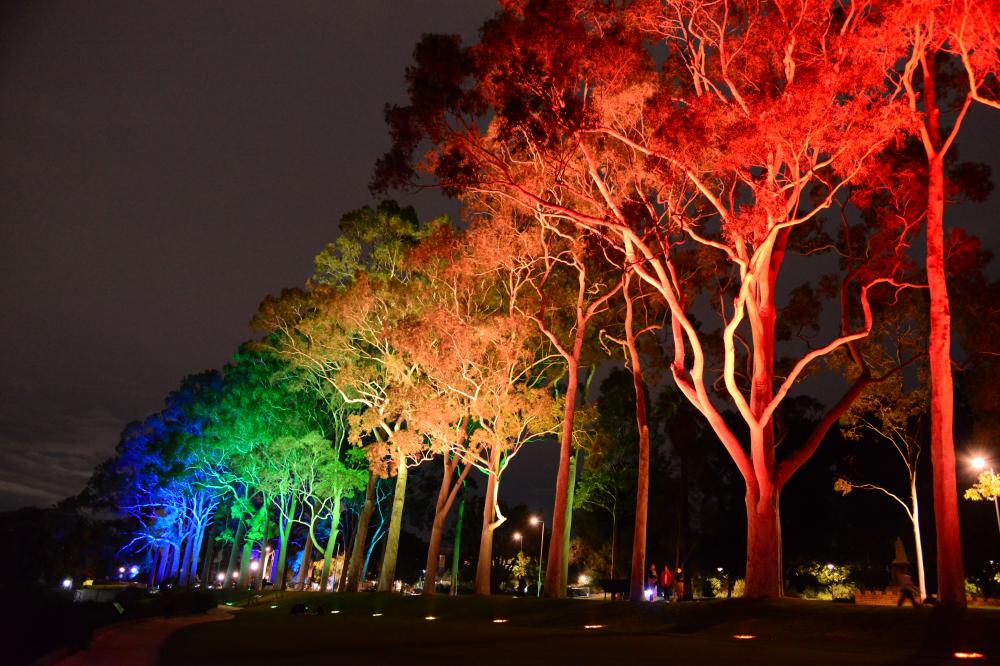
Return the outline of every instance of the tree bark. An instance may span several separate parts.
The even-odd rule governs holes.
[[[497,493],[497,484],[495,475],[491,473],[488,477],[487,489],[484,501],[483,520],[474,588],[475,594],[487,596],[491,595],[491,574],[493,539],[493,534],[497,525],[494,521],[494,509]]]
[[[217,522],[213,519],[208,528],[207,543],[203,560],[203,564],[201,578],[201,584],[206,587],[210,582],[211,572],[214,556],[215,558],[215,538]]]
[[[395,577],[396,565],[406,488],[407,476],[408,475],[405,456],[399,451],[397,462],[397,474],[391,515],[382,565],[380,569],[377,590],[387,592],[392,591]]]
[[[461,497],[457,511],[457,516],[455,528],[456,531],[453,546],[451,584],[450,594],[456,597],[458,593],[459,577],[460,555],[461,536],[463,525],[464,511],[465,507],[466,481],[462,481]]]
[[[563,570],[563,542],[566,531],[566,521],[572,452],[572,439],[579,379],[579,370],[576,360],[580,354],[567,358],[567,385],[565,397],[563,424],[560,441],[560,457],[557,475],[552,527],[550,537],[549,555],[543,588],[544,596],[551,598],[565,597],[565,589],[562,584]],[[582,347],[582,335],[578,335],[578,342]],[[578,333],[582,333],[582,327],[578,327]]]
[[[337,592],[344,592],[346,589],[348,573],[350,569],[350,561],[354,551],[354,545],[358,532],[356,525],[349,542],[345,545],[344,560],[338,581]]]
[[[568,587],[568,565],[572,527],[573,508],[575,496],[575,488],[577,481],[578,471],[578,464],[580,451],[576,450],[571,458],[569,486],[567,496],[564,537],[562,543],[562,568],[560,574],[560,585],[562,592],[562,596],[566,596],[566,591]]]
[[[321,575],[320,587],[321,591],[327,591],[330,574],[332,567],[332,558],[339,529],[339,523],[341,503],[341,497],[337,494],[331,516],[331,523],[328,541],[324,550],[324,562]]]
[[[292,518],[295,514],[297,503],[295,493],[292,493],[289,502],[290,506],[287,519],[283,514],[279,514],[278,518],[279,524],[279,552],[277,553],[275,571],[272,575],[272,579],[277,578],[275,589],[284,591],[285,587],[285,570],[289,545],[289,540],[293,522]]]
[[[928,154],[928,196],[926,246],[926,267],[930,300],[929,364],[931,381],[931,449],[937,553],[939,603],[946,607],[965,608],[966,601],[958,509],[953,428],[953,383],[951,363],[950,305],[946,282],[943,221],[944,205],[944,156],[941,148],[940,123],[934,78],[936,53],[928,55],[929,66],[924,68],[923,89],[927,128],[934,151]]]
[[[448,461],[446,453],[443,457],[444,466],[443,475],[435,510],[435,514],[429,541],[425,569],[425,578],[423,594],[430,595],[435,593],[438,564],[444,530],[444,523],[457,494],[472,466],[466,464],[456,481],[452,483],[458,460],[457,456]]]
[[[309,577],[309,571],[312,565],[312,559],[313,545],[311,536],[307,534],[305,540],[302,559],[298,573],[294,582],[294,588],[301,590],[306,590]]]
[[[914,534],[915,544],[915,556],[917,568],[919,592],[921,601],[926,600],[926,585],[922,541],[920,530],[919,511],[915,476],[911,476],[911,486],[910,490],[912,526]]]
[[[781,536],[779,510],[779,491],[761,493],[754,489],[748,489],[745,498],[748,522],[747,543],[746,587],[745,596],[749,598],[776,598],[781,596],[783,587],[780,552]]]
[[[348,571],[348,578],[345,592],[357,592],[359,588],[362,569],[365,558],[365,550],[368,530],[372,512],[374,508],[374,497],[378,477],[370,471],[366,490],[365,501],[359,518],[350,560],[350,567]]]
[[[637,490],[631,566],[630,601],[641,602],[645,600],[645,569],[650,453],[650,442],[645,391],[642,375],[641,359],[637,348],[633,320],[633,302],[628,292],[628,278],[626,278],[623,295],[626,303],[625,332],[636,403],[636,419],[639,436],[639,449],[637,471]]]
[[[239,551],[243,538],[245,526],[242,520],[238,519],[237,526],[230,552],[224,583],[224,587],[229,587],[233,583],[232,575],[235,569],[237,554]]]

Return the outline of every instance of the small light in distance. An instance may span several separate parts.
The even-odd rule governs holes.
[[[505,623],[509,621],[506,619],[495,619],[491,622],[496,623]]]
[[[65,589],[70,589],[72,586],[72,579],[68,578],[67,578],[62,581],[62,587]]]
[[[606,627],[606,625],[602,624],[588,624],[583,626],[586,629],[601,629]]]
[[[384,614],[380,613],[374,613],[373,612],[372,617],[380,617]]]
[[[975,652],[954,652],[953,655],[956,659],[967,659],[974,660],[985,659],[985,655],[983,653]]]
[[[340,610],[331,610],[330,613],[332,614],[336,614],[340,613]]]
[[[140,572],[138,566],[133,565],[129,570],[132,575],[136,575]]]
[[[423,619],[430,621],[436,620],[438,618],[435,616],[425,616],[425,618]]]
[[[737,640],[751,640],[756,638],[756,635],[744,634],[736,634],[731,637]]]
[[[273,604],[271,606],[270,604],[270,609],[277,609],[279,605]]]

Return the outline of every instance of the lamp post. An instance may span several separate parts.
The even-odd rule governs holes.
[[[513,537],[519,544],[519,554],[523,554],[523,535],[519,532],[515,532]]]
[[[545,524],[543,520],[536,516],[532,516],[529,522],[533,525],[541,524],[541,530],[539,550],[538,574],[536,589],[536,596],[540,597],[541,592],[542,574],[542,561],[544,541],[545,531]]]
[[[991,478],[991,482],[994,475],[994,471],[993,469],[982,456],[973,457],[972,463],[973,467],[980,472],[988,468]],[[998,499],[995,495],[994,500],[994,504],[998,527],[998,531],[1000,531],[1000,503],[998,503]]]

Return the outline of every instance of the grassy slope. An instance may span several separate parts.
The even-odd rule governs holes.
[[[417,597],[377,594],[343,595],[292,592],[280,598],[267,597],[251,609],[238,612],[234,621],[184,628],[167,642],[163,664],[211,664],[302,663],[317,659],[339,663],[383,663],[405,654],[404,664],[472,662],[477,663],[621,663],[630,662],[778,664],[946,663],[954,650],[975,650],[1000,657],[1000,611],[974,609],[955,617],[926,608],[884,608],[792,600],[776,602],[714,601],[667,605],[577,600],[550,601],[527,598]],[[341,612],[324,616],[292,617],[289,612],[292,605],[299,602]],[[734,634],[753,634],[754,641],[734,640]],[[606,625],[600,629],[584,629],[587,624]],[[492,623],[495,618],[507,619],[505,624]]]

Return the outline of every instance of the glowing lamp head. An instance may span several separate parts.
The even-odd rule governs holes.
[[[540,519],[536,516],[532,516],[530,519],[530,524],[533,525],[538,525],[540,521]]]
[[[987,462],[983,456],[976,456],[970,461],[973,467],[978,470],[983,470],[987,467]]]
[[[521,533],[517,532],[515,532],[513,536],[514,539],[517,540],[521,540],[522,536]]]
[[[138,566],[134,565],[133,565],[129,570],[132,575],[136,575],[140,572]]]
[[[239,577],[239,573],[238,571],[234,571],[232,574],[232,576],[235,580],[236,579]]]
[[[119,567],[118,571],[121,575],[122,574],[125,572],[125,567]]]
[[[72,580],[71,578],[67,578],[62,581],[62,587],[65,589],[70,589],[72,586]]]
[[[256,572],[259,568],[259,562],[257,561],[252,561],[250,564],[250,570]]]
[[[217,580],[221,583],[225,578],[225,574],[222,572],[221,572],[217,574]]]
[[[832,571],[835,569],[835,565],[833,563],[829,563],[826,565],[828,570]]]

